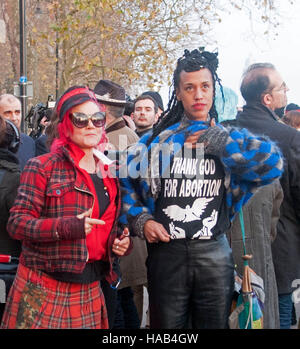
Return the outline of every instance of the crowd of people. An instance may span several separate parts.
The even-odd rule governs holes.
[[[0,313],[1,329],[31,329],[36,328],[59,329],[139,329],[146,311],[145,327],[152,329],[227,329],[232,306],[236,273],[242,275],[242,237],[238,214],[243,211],[245,219],[246,242],[252,257],[249,264],[264,280],[265,299],[263,308],[264,328],[287,329],[297,322],[292,294],[295,289],[295,281],[300,279],[300,139],[300,106],[287,101],[288,87],[275,67],[269,63],[257,63],[248,67],[242,78],[241,92],[246,104],[241,108],[226,108],[225,94],[217,70],[219,62],[217,53],[196,49],[185,52],[178,60],[173,75],[172,91],[166,109],[159,93],[155,91],[144,91],[133,100],[127,95],[125,89],[114,81],[101,79],[93,88],[86,86],[70,86],[57,100],[50,117],[43,118],[42,132],[36,140],[20,131],[21,119],[21,102],[11,94],[0,95]]]

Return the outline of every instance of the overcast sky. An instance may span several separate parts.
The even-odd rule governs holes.
[[[263,34],[263,29],[258,22],[254,22],[251,27],[250,22],[245,13],[236,12],[230,16],[226,16],[221,24],[215,28],[220,61],[219,74],[222,80],[224,86],[230,87],[239,93],[239,89],[242,73],[247,65],[257,62],[269,62],[274,64],[287,84],[290,89],[288,93],[288,102],[296,103],[300,105],[300,58],[298,55],[300,52],[300,25],[299,21],[300,5],[300,0],[295,0],[293,5],[289,5],[287,1],[279,1],[284,8],[280,9],[282,15],[281,19],[282,23],[277,27],[278,37],[274,34],[266,35]],[[241,103],[243,103],[241,96],[240,98]]]
[[[286,0],[279,2],[282,7],[279,12],[282,13],[280,26],[276,29],[278,36],[273,33],[269,35],[264,35],[264,28],[260,23],[254,19],[251,24],[246,13],[239,11],[235,11],[230,15],[226,15],[222,16],[222,22],[215,27],[211,37],[215,38],[217,42],[205,48],[212,50],[217,49],[219,53],[219,66],[218,73],[223,85],[232,89],[239,95],[239,104],[243,105],[243,100],[239,93],[239,89],[242,73],[247,65],[257,62],[269,62],[274,64],[287,84],[290,89],[288,93],[288,103],[296,103],[300,105],[300,55],[300,23],[299,19],[300,7],[300,0],[295,0],[292,6]],[[161,91],[164,97],[164,100],[168,100],[167,87]]]

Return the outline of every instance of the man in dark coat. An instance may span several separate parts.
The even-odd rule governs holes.
[[[284,107],[287,103],[287,98],[286,93],[288,89],[282,78],[273,65],[268,63],[258,63],[250,66],[244,74],[241,86],[241,93],[246,102],[242,112],[237,117],[237,126],[246,128],[255,134],[267,136],[279,146],[284,156],[284,173],[280,180],[284,194],[284,198],[280,210],[280,216],[277,227],[277,236],[272,246],[273,258],[278,289],[279,299],[280,328],[290,328],[293,302],[292,304],[293,281],[300,279],[300,166],[300,133],[294,129],[282,123],[277,115],[274,113],[275,109]]]
[[[252,258],[248,261],[250,266],[259,276],[263,278],[264,284],[265,299],[263,310],[263,329],[280,329],[278,296],[276,278],[272,254],[272,245],[277,234],[277,225],[280,213],[280,208],[283,198],[283,192],[279,180],[259,189],[247,204],[243,207],[243,211],[246,245],[246,253],[252,255]],[[242,275],[244,267],[243,252],[243,244],[241,228],[238,214],[236,216],[228,233],[227,233],[230,243],[236,268],[238,275]]]

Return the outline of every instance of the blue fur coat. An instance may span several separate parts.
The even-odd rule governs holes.
[[[188,135],[200,130],[205,130],[198,140],[199,144],[204,145],[204,153],[218,156],[224,168],[225,175],[226,203],[229,209],[231,221],[234,216],[251,197],[259,187],[270,183],[281,176],[283,169],[283,159],[279,148],[267,138],[253,135],[245,129],[226,128],[219,124],[213,127],[202,121],[191,121],[185,117],[180,121],[162,132],[147,146],[147,142],[152,132],[145,134],[136,145],[131,148],[127,157],[127,166],[121,167],[119,175],[122,193],[122,213],[119,222],[130,227],[131,234],[143,237],[143,228],[146,221],[153,218],[155,207],[155,202],[160,192],[160,182],[162,174],[176,152],[182,148]],[[168,157],[162,150],[166,144],[168,148]]]

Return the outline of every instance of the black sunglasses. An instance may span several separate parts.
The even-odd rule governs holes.
[[[94,126],[98,128],[104,126],[106,121],[105,114],[105,113],[100,111],[90,115],[88,115],[84,113],[78,112],[70,113],[70,117],[73,124],[75,126],[78,128],[83,128],[88,126],[89,120],[91,120]]]

